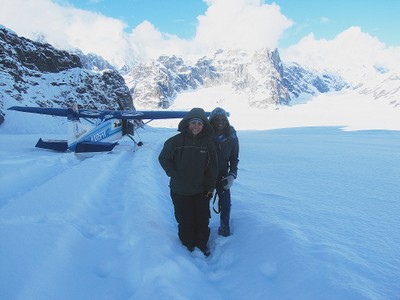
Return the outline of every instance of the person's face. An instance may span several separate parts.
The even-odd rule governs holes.
[[[212,121],[213,121],[213,126],[216,132],[218,133],[222,133],[224,129],[225,128],[227,123],[224,117],[222,116],[217,116],[215,117],[214,117]]]
[[[193,121],[189,122],[189,129],[192,133],[195,136],[201,132],[203,128],[203,123],[202,123],[198,121]]]

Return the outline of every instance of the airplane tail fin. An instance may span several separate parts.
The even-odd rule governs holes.
[[[79,116],[78,106],[75,102],[72,108],[68,108],[67,117],[69,122],[68,123],[68,144],[70,145],[76,142],[89,130],[91,126],[86,125],[81,123]]]
[[[69,121],[73,121],[75,120],[79,121],[79,111],[77,103],[74,103],[72,107],[67,109],[67,117]]]
[[[68,127],[69,135],[68,140],[43,140],[41,137],[38,141],[35,147],[51,150],[59,151],[63,152],[67,150],[70,144],[76,141],[77,134],[73,133],[73,131],[78,132],[83,130],[78,128],[80,123],[79,119],[78,110],[77,106],[67,110],[67,117],[69,121]],[[52,110],[53,114],[55,112]],[[74,130],[75,126],[77,128]]]

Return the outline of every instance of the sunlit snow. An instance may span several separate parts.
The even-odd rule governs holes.
[[[164,127],[155,122],[138,131],[134,138],[143,140],[144,146],[136,150],[126,139],[113,152],[86,156],[42,150],[34,147],[38,138],[64,138],[67,121],[57,118],[7,111],[6,120],[0,127],[0,299],[266,299],[398,299],[400,292],[400,218],[400,109],[364,97],[344,94],[320,96],[306,103],[278,109],[251,110],[232,96],[224,99],[208,90],[186,95],[187,102],[177,98],[174,108],[203,107],[208,110],[218,105],[228,109],[240,140],[240,160],[238,177],[232,188],[232,236],[226,238],[216,235],[219,216],[212,212],[210,245],[211,255],[207,259],[200,251],[188,252],[179,241],[168,186],[168,179],[158,163],[157,157],[165,140],[177,132],[174,123],[165,121]]]

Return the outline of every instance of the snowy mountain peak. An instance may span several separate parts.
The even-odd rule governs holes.
[[[220,49],[209,55],[199,59],[192,65],[187,64],[182,58],[174,56],[163,56],[155,61],[139,63],[124,75],[125,80],[130,88],[136,106],[145,109],[157,108],[161,107],[165,108],[170,106],[178,94],[187,91],[218,86],[227,85],[236,93],[245,95],[249,107],[258,108],[264,108],[277,105],[288,105],[292,99],[304,95],[312,96],[317,92],[337,91],[347,86],[339,76],[325,76],[307,71],[298,66],[296,70],[284,67],[277,49],[272,50],[264,48],[251,52],[241,49]],[[308,73],[307,78],[314,78],[307,81],[304,76],[296,76],[291,72]]]
[[[18,36],[13,32],[4,27],[0,27],[0,76],[1,80],[0,89],[0,112],[4,115],[4,110],[13,105],[25,105],[55,107],[67,107],[76,102],[82,107],[89,108],[96,108],[119,109],[118,101],[128,108],[133,108],[131,95],[121,75],[115,70],[94,71],[90,69],[85,69],[79,55],[56,49],[50,45],[32,41]]]
[[[377,75],[373,78],[366,77],[362,80],[346,81],[337,73],[307,69],[296,63],[283,63],[277,50],[264,48],[253,51],[238,49],[220,49],[189,64],[183,58],[173,55],[160,57],[156,60],[148,61],[139,61],[133,57],[131,63],[125,62],[123,68],[118,70],[111,64],[95,54],[84,54],[78,48],[70,52],[58,50],[48,44],[33,41],[19,37],[12,31],[0,26],[1,59],[0,70],[1,81],[0,92],[0,115],[7,106],[22,104],[46,106],[67,106],[76,101],[81,107],[102,108],[118,108],[119,100],[126,107],[132,107],[134,102],[136,107],[143,109],[169,108],[180,94],[205,88],[228,87],[232,93],[241,97],[247,107],[259,109],[300,102],[322,93],[351,89],[360,94],[371,95],[375,99],[385,99],[395,106],[399,105],[398,95],[400,92],[398,86],[399,78],[388,70],[378,66],[375,67]]]

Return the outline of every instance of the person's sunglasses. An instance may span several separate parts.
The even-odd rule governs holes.
[[[213,122],[218,123],[224,123],[227,121],[223,118],[215,118],[214,117]]]

